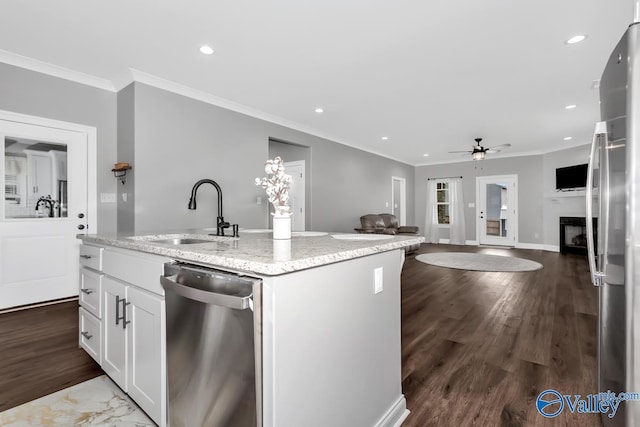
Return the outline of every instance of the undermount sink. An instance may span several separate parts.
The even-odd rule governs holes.
[[[151,240],[148,242],[154,243],[158,243],[176,245],[196,244],[201,243],[211,243],[211,240],[198,239],[192,238],[171,238],[169,239]]]
[[[392,235],[378,234],[339,234],[330,236],[335,239],[342,240],[367,241],[380,240],[384,240],[391,239],[395,236]]]

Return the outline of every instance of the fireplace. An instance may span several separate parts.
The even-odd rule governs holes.
[[[560,217],[560,253],[566,253],[587,254],[587,242],[586,219],[582,217]],[[597,245],[597,218],[593,218],[593,224],[594,244]]]

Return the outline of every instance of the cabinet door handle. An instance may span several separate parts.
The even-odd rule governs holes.
[[[81,258],[87,259],[91,259],[93,257],[90,255],[80,255]]]
[[[92,289],[88,289],[90,288],[84,289],[85,288],[81,289],[81,292],[86,293],[84,294],[89,295],[93,293],[95,291]]]
[[[126,298],[122,300],[123,304],[123,314],[122,318],[123,322],[123,329],[126,329],[126,325],[131,323],[131,321],[127,320],[127,311],[126,307],[131,304],[129,303],[131,302],[126,302]]]
[[[115,320],[115,324],[118,325],[120,320],[119,308],[120,304],[120,298],[117,294],[116,296],[116,302],[115,307],[116,311]],[[123,300],[124,302],[124,299]]]
[[[116,296],[116,325],[119,325],[120,320],[124,321],[123,322],[123,329],[126,329],[126,325],[132,322],[126,320],[126,307],[131,304],[128,302],[126,302],[126,298],[121,298],[118,296]],[[122,316],[120,316],[120,308],[119,306],[121,302],[122,304]]]
[[[90,340],[91,339],[93,335],[89,334],[90,333],[86,331],[82,331],[84,332],[80,332],[82,333],[80,334],[88,340]]]

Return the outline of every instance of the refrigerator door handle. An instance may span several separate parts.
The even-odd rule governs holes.
[[[601,286],[603,282],[604,273],[598,270],[595,257],[596,257],[593,234],[593,177],[596,149],[602,136],[606,139],[606,122],[598,122],[596,125],[590,152],[587,175],[586,190],[586,221],[587,247],[588,262],[589,266],[592,284],[595,286]]]

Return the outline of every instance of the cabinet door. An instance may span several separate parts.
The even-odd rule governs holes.
[[[103,352],[103,361],[102,368],[111,378],[115,382],[127,393],[127,386],[126,382],[127,374],[127,341],[126,337],[127,329],[123,328],[124,324],[122,319],[127,289],[126,285],[105,275],[102,282],[103,296],[102,300],[103,308],[102,312],[103,320],[103,337],[104,341]]]
[[[52,190],[52,165],[51,158],[48,153],[46,154],[33,154],[28,157],[29,166],[30,190],[34,198],[50,195],[55,199],[56,197]]]
[[[159,296],[149,293],[135,287],[129,287],[127,291],[127,301],[131,303],[127,308],[127,319],[132,322],[127,325],[128,341],[128,367],[127,392],[152,419],[162,427],[166,424],[166,377],[165,318],[164,299]]]

